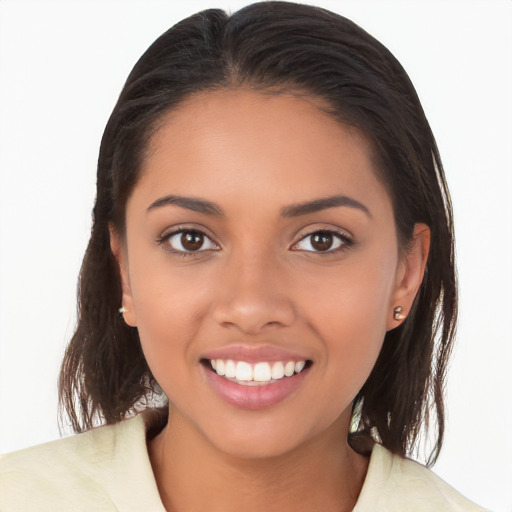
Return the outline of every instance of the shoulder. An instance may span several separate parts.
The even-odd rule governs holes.
[[[419,463],[392,454],[380,445],[375,445],[371,456],[370,463],[366,479],[354,512],[364,512],[376,510],[383,512],[399,512],[412,510],[419,512],[487,512],[463,496],[433,472]]]
[[[146,449],[144,420],[140,416],[112,425],[100,427],[78,435],[0,456],[0,510],[7,512],[13,510],[19,511],[96,510],[136,510],[136,508],[119,506],[121,502],[128,501],[127,496],[132,480],[137,489],[145,489],[155,497],[156,489]]]

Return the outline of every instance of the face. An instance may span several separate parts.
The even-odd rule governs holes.
[[[169,115],[153,139],[139,179],[126,205],[126,239],[120,243],[114,235],[113,247],[121,267],[126,322],[138,328],[144,353],[155,377],[169,398],[171,420],[198,434],[217,450],[244,457],[263,457],[281,454],[335,433],[347,433],[352,401],[372,370],[387,330],[399,324],[393,317],[394,306],[410,307],[421,278],[425,246],[405,257],[399,251],[391,201],[385,188],[375,175],[366,141],[358,132],[336,122],[311,101],[284,94],[272,96],[246,90],[225,90],[197,95]]]

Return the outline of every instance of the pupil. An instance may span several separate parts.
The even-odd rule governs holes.
[[[324,232],[313,234],[311,243],[314,248],[319,251],[325,251],[331,248],[333,242],[333,238],[331,234]]]
[[[182,234],[181,241],[182,245],[186,250],[193,251],[200,249],[203,244],[204,238],[202,234],[195,232],[187,232]]]

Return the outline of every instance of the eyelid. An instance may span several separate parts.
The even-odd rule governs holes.
[[[164,245],[173,237],[182,233],[192,232],[200,234],[212,244],[216,247],[214,248],[201,249],[196,251],[181,250],[171,247],[169,243],[165,249],[172,253],[184,256],[203,254],[203,253],[207,252],[220,250],[220,245],[216,242],[212,236],[206,233],[204,228],[195,226],[185,225],[178,225],[166,229],[155,241],[160,245]]]
[[[291,250],[300,251],[322,255],[326,255],[344,251],[352,247],[355,243],[352,235],[345,230],[328,226],[317,226],[319,227],[312,228],[305,233],[301,234],[300,238],[291,246]],[[325,251],[319,251],[303,249],[294,249],[298,244],[316,233],[327,233],[331,234],[339,240],[341,241],[341,245],[333,249],[329,249]]]
[[[309,228],[307,231],[302,233],[296,242],[294,242],[290,248],[292,250],[323,255],[333,254],[347,250],[354,246],[355,242],[352,235],[346,230],[328,225],[330,226],[317,226]],[[211,244],[215,246],[214,248],[201,249],[196,251],[183,250],[175,249],[170,246],[165,248],[167,251],[184,256],[190,256],[197,255],[212,251],[217,251],[221,249],[220,245],[212,235],[206,233],[207,229],[201,226],[182,225],[178,225],[167,228],[156,240],[159,245],[163,245],[174,236],[178,235],[185,232],[195,232],[200,234],[206,238]],[[331,234],[341,242],[340,246],[323,251],[302,249],[294,249],[301,241],[317,233],[327,233]]]

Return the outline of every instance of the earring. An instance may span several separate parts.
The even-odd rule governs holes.
[[[403,320],[405,319],[405,315],[401,312],[403,312],[403,308],[402,306],[398,306],[394,308],[393,313],[393,318],[398,321]]]
[[[123,306],[118,309],[119,314],[122,315],[125,313],[129,312],[130,310],[128,309]]]

